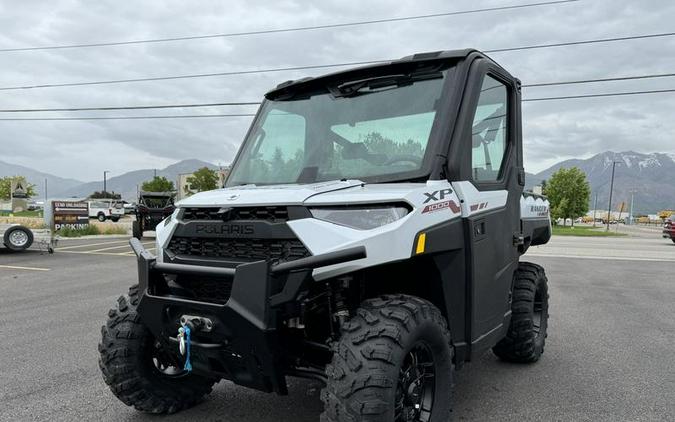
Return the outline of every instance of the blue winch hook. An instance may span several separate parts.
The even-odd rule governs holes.
[[[185,371],[190,372],[192,371],[192,367],[190,359],[190,355],[191,331],[190,327],[187,324],[185,327],[186,350],[186,358],[184,368]]]
[[[178,335],[180,343],[179,344],[179,349],[181,354],[185,354],[186,358],[184,366],[184,370],[188,373],[192,371],[192,367],[190,359],[191,330],[188,324],[183,324],[179,329],[179,333]]]

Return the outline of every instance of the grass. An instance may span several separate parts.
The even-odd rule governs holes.
[[[572,227],[568,226],[565,227],[561,226],[553,226],[552,235],[571,236],[598,237],[607,237],[624,236],[627,234],[621,233],[617,233],[613,227],[610,228],[610,231],[606,231],[605,227],[577,226]]]
[[[63,228],[56,233],[61,237],[79,237],[89,235],[123,235],[127,234],[127,229],[123,227],[102,227],[91,224],[85,228],[79,229]]]
[[[42,211],[34,210],[36,211],[24,211],[13,213],[12,213],[5,211],[0,211],[0,216],[4,216],[25,217],[42,217]]]

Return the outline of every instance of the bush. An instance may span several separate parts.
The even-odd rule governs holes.
[[[107,226],[90,224],[85,228],[79,229],[63,228],[56,232],[56,234],[62,237],[79,237],[89,235],[125,235],[128,233],[126,228],[123,227],[106,225]]]
[[[93,225],[88,225],[84,228],[76,229],[65,227],[57,231],[56,230],[56,234],[62,237],[79,237],[87,235],[97,235],[102,233],[99,228]]]

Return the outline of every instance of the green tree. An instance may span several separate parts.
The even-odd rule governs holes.
[[[573,226],[575,219],[584,215],[588,210],[588,206],[590,198],[590,187],[586,177],[585,173],[575,166],[568,169],[561,168],[553,174],[546,184],[546,189],[545,193],[549,199],[551,212],[553,219],[562,218],[565,226],[566,219],[570,217]]]
[[[113,199],[117,200],[121,199],[121,194],[113,192],[94,191],[89,197],[91,199]]]
[[[5,177],[0,177],[0,199],[5,200],[9,200],[11,196],[11,189],[12,181],[16,179],[22,182],[23,186],[26,188],[26,192],[28,197],[32,197],[36,195],[35,189],[35,185],[31,184],[27,182],[24,176],[9,176]]]
[[[218,181],[218,176],[215,170],[212,170],[207,167],[203,167],[194,172],[193,175],[187,178],[187,182],[190,187],[190,193],[192,194],[198,192],[206,191],[216,189]]]
[[[144,182],[141,187],[141,190],[149,192],[162,192],[173,191],[175,190],[174,183],[165,177],[161,176],[155,176],[152,180]]]

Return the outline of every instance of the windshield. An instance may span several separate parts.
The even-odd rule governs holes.
[[[403,180],[419,174],[425,160],[430,135],[447,71],[440,71],[424,79],[409,80],[399,75],[387,79],[380,77],[376,83],[349,84],[349,95],[326,91],[298,99],[265,101],[254,126],[245,140],[242,151],[233,166],[227,185],[308,183],[348,178],[369,181],[378,180]]]

